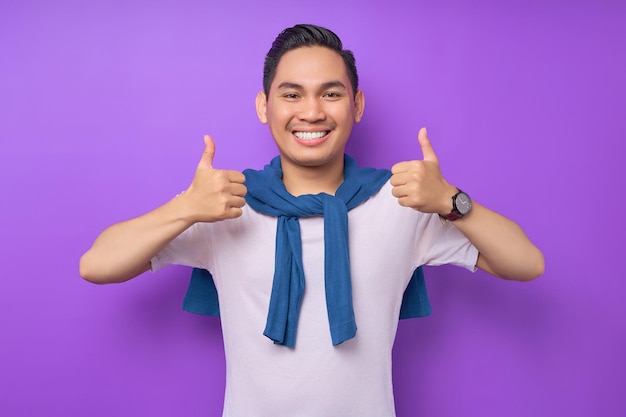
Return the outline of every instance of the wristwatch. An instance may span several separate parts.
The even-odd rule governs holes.
[[[452,201],[453,207],[450,213],[446,215],[439,215],[442,219],[450,221],[454,221],[464,217],[469,214],[472,208],[472,202],[470,196],[466,193],[457,188],[457,193],[452,197]]]

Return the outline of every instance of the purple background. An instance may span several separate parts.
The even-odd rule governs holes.
[[[152,209],[187,187],[202,151],[202,133],[211,133],[217,143],[216,166],[230,169],[259,168],[277,152],[267,129],[257,121],[253,104],[261,83],[263,56],[280,29],[304,21],[332,27],[356,55],[367,104],[364,120],[356,127],[348,149],[364,164],[382,167],[421,156],[416,138],[418,127],[425,125],[448,180],[471,193],[475,199],[516,220],[546,254],[546,275],[526,285],[449,267],[427,269],[434,316],[401,323],[393,355],[398,416],[626,416],[626,275],[620,263],[626,257],[624,208],[626,105],[626,7],[621,1],[497,1],[389,2],[320,0],[315,2],[104,1],[0,2],[0,259],[0,413],[4,416],[221,416],[224,382],[224,359],[219,320],[184,313],[180,308],[190,270],[174,266],[121,285],[96,286],[79,279],[78,259],[105,226]]]

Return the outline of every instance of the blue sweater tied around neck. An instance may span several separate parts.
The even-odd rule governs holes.
[[[294,196],[287,191],[282,181],[282,170],[279,157],[274,158],[263,170],[245,170],[247,193],[246,202],[254,211],[277,217],[275,268],[266,326],[263,334],[277,343],[294,348],[298,319],[305,287],[299,217],[324,216],[324,243],[326,300],[332,343],[337,345],[356,336],[357,327],[353,309],[348,236],[348,211],[366,201],[386,183],[391,175],[389,170],[369,168],[359,168],[353,158],[345,154],[344,180],[333,196],[325,193]],[[219,304],[217,292],[211,273],[205,269],[194,268],[188,290],[183,303],[183,309],[193,313],[219,317]],[[422,267],[417,267],[414,272],[404,294],[399,319],[422,317],[432,314],[427,294]]]

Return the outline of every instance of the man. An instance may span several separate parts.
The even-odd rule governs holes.
[[[399,162],[389,171],[359,168],[344,152],[353,124],[363,116],[364,104],[352,53],[344,50],[338,37],[329,30],[311,25],[299,25],[282,31],[267,54],[264,71],[264,90],[257,95],[256,104],[259,121],[267,124],[279,149],[279,156],[262,171],[231,171],[212,168],[215,146],[210,136],[205,136],[205,149],[189,189],[145,215],[108,227],[80,261],[81,276],[95,283],[121,282],[175,262],[211,271],[218,292],[227,364],[224,416],[395,416],[391,378],[391,353],[404,292],[414,272],[420,265],[452,263],[473,270],[477,267],[501,278],[526,281],[543,274],[543,256],[515,223],[479,205],[444,179],[425,128],[417,134],[424,160]]]

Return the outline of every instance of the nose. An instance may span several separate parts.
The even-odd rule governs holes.
[[[297,115],[300,120],[312,123],[320,121],[325,120],[326,116],[323,105],[320,98],[316,97],[310,97],[301,102],[301,106]]]

